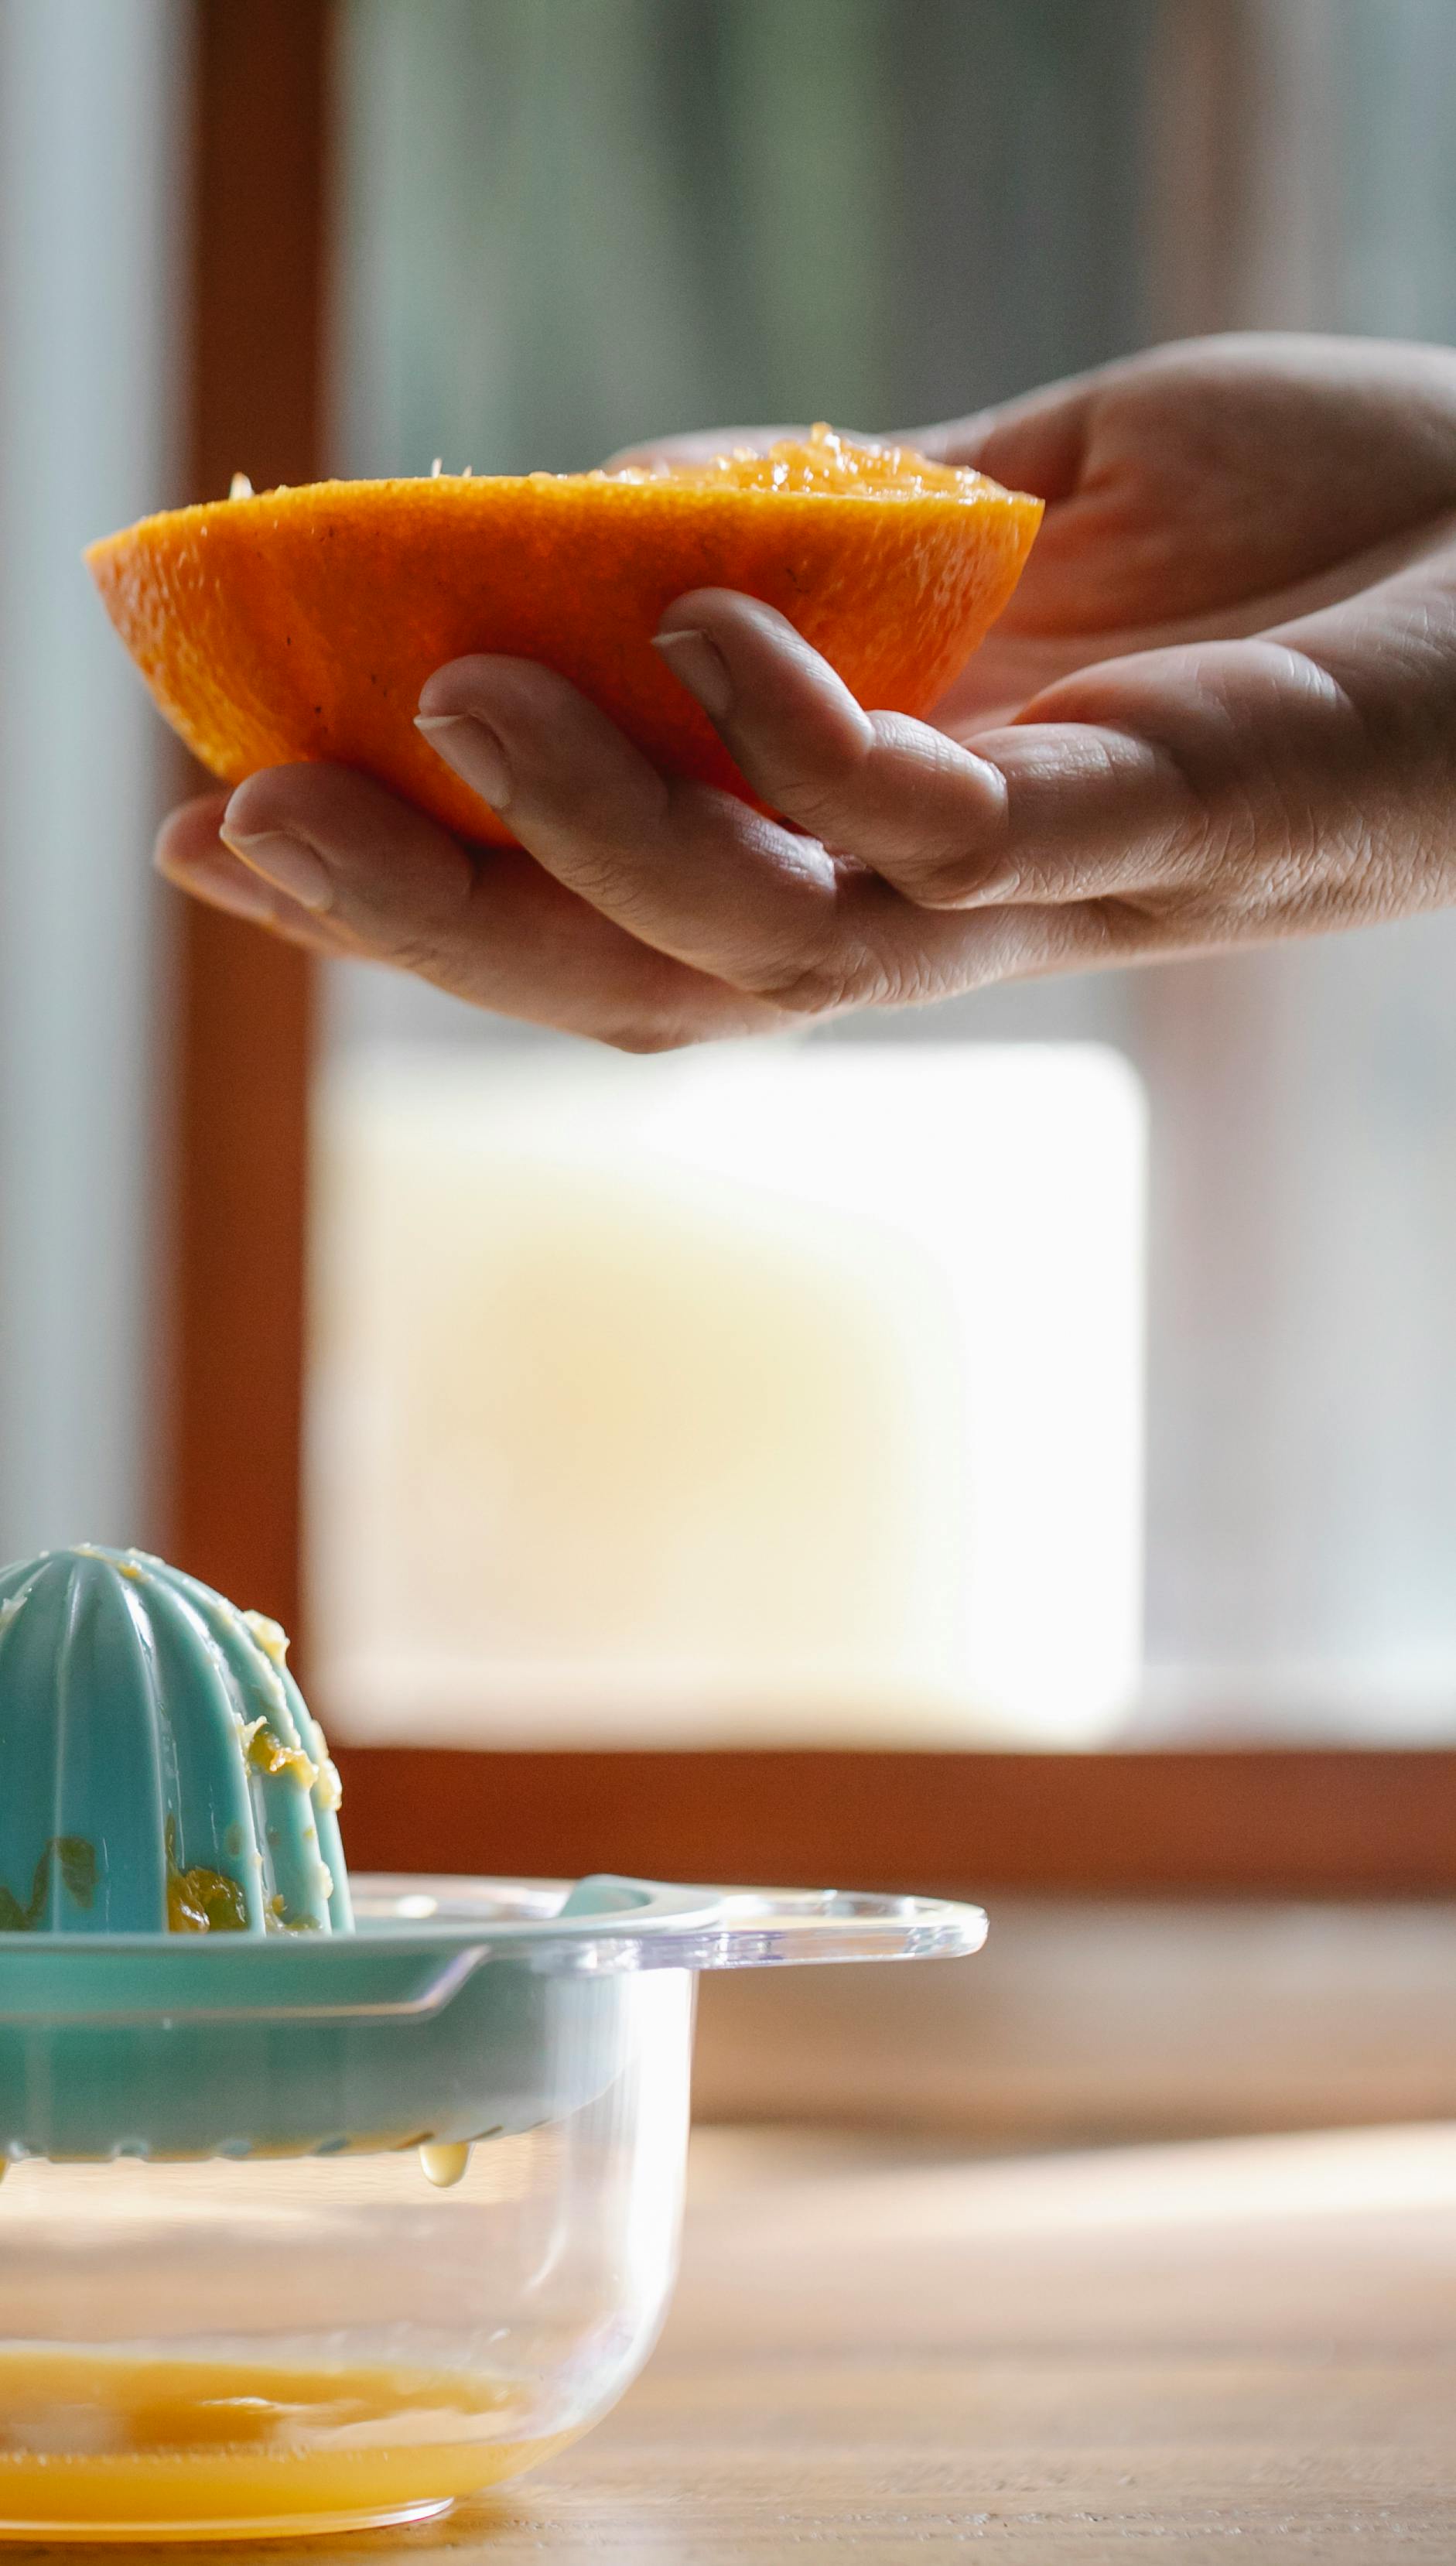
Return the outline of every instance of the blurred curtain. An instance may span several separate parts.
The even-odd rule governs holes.
[[[1456,942],[1449,916],[1146,975],[1132,990],[1131,1047],[1148,1080],[1153,1116],[1148,1648],[1164,1700],[1187,1720],[1201,1701],[1227,1726],[1281,1719],[1288,1727],[1450,1735],[1456,1723]],[[1456,14],[1448,0],[1181,0],[1159,18],[1150,76],[1149,310],[1156,335],[1227,328],[1320,329],[1450,341],[1456,333]]]
[[[870,428],[944,414],[1134,344],[1140,334],[1137,228],[1142,98],[1152,0],[350,0],[343,43],[349,236],[342,283],[341,446],[351,471],[427,470],[433,454],[486,471],[579,468],[644,433],[732,420],[819,416]]]
[[[179,249],[181,54],[186,18],[179,0],[0,0],[0,1559],[63,1540],[144,1538],[149,1498],[153,1191],[152,1127],[155,914],[147,851],[156,816],[158,724],[105,621],[80,558],[85,542],[157,505],[168,490],[172,457],[172,262]]]

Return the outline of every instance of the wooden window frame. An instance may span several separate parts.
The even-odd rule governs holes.
[[[470,1751],[398,1746],[342,1749],[353,1858],[364,1867],[568,1874],[599,1868],[702,1879],[821,1880],[968,1893],[1003,1890],[1101,1895],[1441,1896],[1456,1887],[1456,1753],[1337,1749],[1035,1753],[862,1750]],[[295,951],[213,911],[178,902],[166,1310],[169,1430],[163,1465],[168,1546],[182,1564],[300,1631],[301,1443],[305,1355],[309,1093],[315,1022],[314,972]],[[199,0],[193,16],[194,158],[187,495],[219,494],[240,466],[260,485],[311,478],[322,468],[331,25],[330,0]]]
[[[220,912],[175,898],[167,1150],[169,1216],[162,1223],[163,1438],[158,1509],[169,1553],[226,1592],[262,1601],[292,1630],[299,1624],[308,1112],[317,973],[301,953]],[[326,0],[198,0],[190,15],[191,176],[182,397],[185,497],[226,494],[233,469],[247,469],[258,488],[317,477],[322,451],[331,11]],[[198,793],[213,782],[177,752],[179,790]]]

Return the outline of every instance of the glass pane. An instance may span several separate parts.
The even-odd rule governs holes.
[[[551,1742],[1097,1739],[1117,1720],[1138,1674],[1142,1114],[1134,1080],[1105,1049],[906,1046],[893,1053],[772,1044],[643,1061],[576,1052],[364,1046],[335,1059],[321,1095],[315,1378],[314,1688],[356,1731]]]
[[[102,615],[80,555],[84,544],[159,504],[173,474],[174,251],[183,138],[184,24],[173,0],[9,0],[0,13],[0,1561],[81,1537],[123,1542],[147,1536],[153,1467],[154,1346],[152,1027],[159,1017],[159,916],[147,857],[165,782],[160,728]]]
[[[1456,1732],[1456,1346],[1452,1330],[1456,921],[1445,919],[1234,958],[993,992],[928,1013],[835,1027],[777,1053],[637,1065],[515,1033],[381,975],[336,973],[321,1094],[311,1550],[316,1654],[341,1730],[570,1736],[1432,1737]],[[1172,13],[1146,0],[350,0],[345,10],[338,445],[348,471],[582,465],[641,434],[717,420],[828,416],[861,427],[952,414],[1179,330],[1253,325],[1454,335],[1456,21],[1444,0]],[[1088,1151],[1082,1186],[1062,1148],[1062,1115]],[[1024,1139],[994,1176],[989,1129]]]

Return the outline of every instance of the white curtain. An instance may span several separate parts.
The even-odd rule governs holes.
[[[174,253],[178,252],[180,0],[0,0],[0,1559],[74,1538],[133,1540],[146,1534],[151,1411],[152,1055],[156,961],[149,856],[160,727],[103,616],[80,557],[85,542],[159,504],[169,485]]]

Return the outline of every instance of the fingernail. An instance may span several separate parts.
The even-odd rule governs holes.
[[[239,834],[228,830],[225,817],[219,835],[234,853],[266,881],[311,911],[322,914],[333,906],[336,893],[330,875],[314,849],[293,837],[280,833]]]
[[[272,923],[277,913],[274,898],[263,881],[240,866],[199,865],[194,871],[157,862],[156,871],[173,887],[211,906],[250,921]]]
[[[498,813],[507,809],[515,789],[510,766],[501,740],[489,726],[473,715],[430,715],[416,714],[415,725],[428,743],[477,794]]]
[[[735,693],[730,673],[721,651],[705,633],[694,627],[659,632],[653,639],[653,645],[664,657],[674,673],[714,720],[725,718],[731,711]]]

